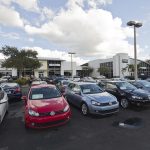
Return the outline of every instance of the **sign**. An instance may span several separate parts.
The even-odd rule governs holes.
[[[60,66],[60,64],[49,64],[49,66]]]

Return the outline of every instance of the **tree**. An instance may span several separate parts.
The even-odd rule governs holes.
[[[22,76],[25,69],[25,68],[36,69],[42,66],[41,65],[41,64],[38,59],[37,56],[38,53],[35,51],[31,50],[27,50],[23,49],[19,50],[15,47],[5,46],[0,49],[0,53],[1,53],[8,58],[6,59],[2,62],[2,67],[9,68],[16,68],[19,72],[19,77],[21,77]]]
[[[84,67],[82,71],[81,72],[81,73],[83,77],[86,76],[90,76],[90,75],[93,71],[94,69],[91,67],[88,66]]]
[[[99,67],[97,71],[101,74],[99,75],[102,75],[109,77],[108,76],[109,72],[110,74],[110,69],[107,67],[100,67],[100,69]]]

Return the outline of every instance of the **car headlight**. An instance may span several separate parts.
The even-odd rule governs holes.
[[[66,105],[63,111],[66,112],[69,110],[69,105]]]
[[[39,115],[39,113],[34,111],[30,109],[29,110],[29,115],[38,117]]]
[[[101,103],[96,101],[92,101],[94,100],[91,101],[92,105],[99,106],[101,105]]]
[[[133,99],[144,99],[142,97],[138,96],[132,96]]]

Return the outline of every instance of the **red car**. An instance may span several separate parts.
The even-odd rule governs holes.
[[[64,124],[70,119],[71,115],[71,113],[69,105],[67,102],[54,85],[50,85],[46,84],[48,85],[39,85],[31,87],[29,91],[28,96],[23,96],[22,98],[25,102],[25,127],[28,128],[44,128],[56,126]]]

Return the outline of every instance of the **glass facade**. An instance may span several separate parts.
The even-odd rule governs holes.
[[[49,76],[56,75],[57,76],[61,75],[61,61],[59,60],[48,60],[48,72]]]
[[[105,69],[106,71],[102,73],[101,71],[101,75],[103,75],[107,77],[108,78],[112,78],[113,76],[113,62],[107,62],[103,63],[100,63],[100,68],[107,68]]]

